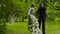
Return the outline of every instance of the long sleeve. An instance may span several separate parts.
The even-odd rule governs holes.
[[[40,9],[40,8],[34,13],[38,13],[39,15]]]
[[[31,9],[31,7],[28,12],[28,15],[30,15]]]

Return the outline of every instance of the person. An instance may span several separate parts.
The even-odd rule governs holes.
[[[37,12],[39,16],[38,16],[39,28],[40,30],[41,24],[42,22],[42,34],[45,34],[45,21],[47,16],[46,12],[46,8],[44,3],[43,1],[40,5],[38,10],[37,11]]]
[[[30,14],[34,14],[35,11],[34,4],[33,2],[31,5],[31,7],[28,12],[28,30],[32,32],[32,27],[30,26],[32,23],[30,18]]]

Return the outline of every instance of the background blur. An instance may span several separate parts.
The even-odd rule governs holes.
[[[28,14],[27,16],[28,12],[28,11],[31,5],[32,2],[33,4],[34,2],[36,11],[39,7],[39,4],[43,1],[41,0],[0,0],[0,34],[30,34],[32,33],[28,31]],[[47,9],[46,12],[48,16],[48,20],[46,22],[46,34],[60,34],[60,0],[42,0],[45,2],[46,8]],[[42,32],[42,27],[41,30]]]

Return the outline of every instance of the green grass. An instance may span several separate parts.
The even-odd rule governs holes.
[[[8,23],[7,24],[7,32],[5,33],[10,34],[30,34],[32,33],[28,31],[28,23],[26,22],[16,22],[12,24]],[[58,22],[46,22],[46,29],[45,27],[46,31],[46,34],[60,34],[60,23]]]

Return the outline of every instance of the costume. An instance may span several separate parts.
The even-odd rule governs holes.
[[[39,28],[39,24],[37,19],[34,15],[35,8],[34,10],[34,8],[30,8],[29,13],[28,11],[28,16],[29,20],[28,25],[29,30],[33,33],[31,34],[41,34],[41,32]]]

